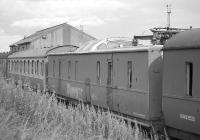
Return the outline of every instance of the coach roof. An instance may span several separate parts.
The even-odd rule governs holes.
[[[182,32],[179,33],[174,36],[167,41],[164,46],[164,50],[175,49],[191,49],[200,48],[200,28],[196,29],[193,29]]]

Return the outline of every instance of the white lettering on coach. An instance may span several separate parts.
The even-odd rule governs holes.
[[[83,89],[78,87],[75,87],[71,86],[68,82],[67,84],[67,92],[70,97],[78,99],[82,98]]]
[[[184,119],[190,121],[195,122],[196,120],[195,116],[192,116],[184,114],[180,114],[180,119]]]

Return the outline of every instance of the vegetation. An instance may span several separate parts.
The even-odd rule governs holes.
[[[140,131],[138,127],[133,128],[122,120],[117,119],[112,117],[111,113],[107,112],[104,112],[100,110],[96,111],[93,107],[85,106],[81,104],[75,107],[71,105],[66,107],[63,103],[58,103],[54,95],[52,96],[34,92],[29,88],[24,90],[18,85],[17,87],[13,84],[8,84],[4,81],[0,80],[0,140],[108,140],[134,140],[147,139],[145,133]]]

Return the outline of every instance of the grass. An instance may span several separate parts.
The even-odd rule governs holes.
[[[63,103],[58,103],[54,95],[51,96],[31,91],[29,88],[25,91],[18,84],[17,88],[14,84],[8,84],[4,81],[0,79],[0,140],[108,140],[135,140],[148,139],[145,133],[140,131],[138,127],[133,128],[122,120],[117,119],[112,117],[112,114],[109,112],[104,112],[100,110],[95,110],[94,107],[84,105],[80,104],[75,107],[70,104],[67,108]]]

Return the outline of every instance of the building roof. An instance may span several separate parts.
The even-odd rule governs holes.
[[[196,29],[193,29],[182,32],[179,33],[174,36],[167,41],[166,42],[164,46],[164,50],[169,49],[185,49],[196,48],[200,48],[200,28]]]
[[[94,39],[96,39],[96,38],[76,28],[66,23],[64,23],[54,26],[44,29],[37,31],[34,33],[18,41],[11,45],[9,46],[15,46],[20,44],[29,43],[33,40],[34,40],[40,37],[45,34],[47,34],[47,33],[59,28],[66,26],[68,26],[73,29],[83,33],[85,35],[90,37]]]
[[[13,53],[12,54],[7,57],[9,58],[28,58],[41,57],[45,57],[47,52],[52,48],[43,48],[41,49],[30,49],[26,50]]]
[[[10,58],[33,58],[42,57],[46,57],[48,53],[52,54],[56,54],[59,53],[59,54],[63,52],[65,53],[68,52],[73,52],[79,47],[70,45],[65,45],[63,46],[54,47],[52,48],[53,47],[49,48],[40,48],[30,49],[26,50],[13,53],[7,57]]]

